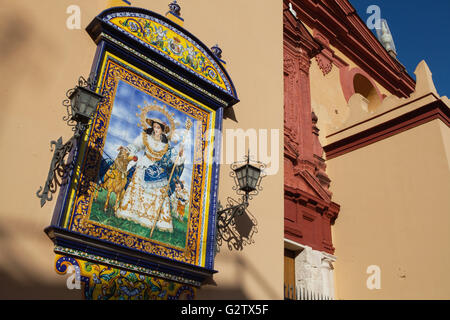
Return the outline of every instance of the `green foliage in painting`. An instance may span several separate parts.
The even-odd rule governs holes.
[[[110,200],[110,206],[105,213],[103,209],[106,199],[107,192],[104,190],[100,190],[96,201],[93,201],[90,216],[90,220],[128,232],[139,236],[148,238],[150,234],[150,229],[131,221],[116,217],[112,206],[115,202],[115,194],[113,193]],[[186,233],[188,221],[188,213],[186,207],[186,212],[182,222],[173,216],[173,232],[171,233],[161,231],[155,228],[152,239],[158,241],[180,248],[184,248],[186,241]]]

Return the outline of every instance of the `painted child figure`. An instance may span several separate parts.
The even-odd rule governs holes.
[[[183,182],[179,180],[178,179],[175,183],[175,189],[171,196],[170,196],[172,208],[172,211],[174,215],[178,220],[183,221],[185,212],[185,208],[189,197],[187,192],[184,188]]]

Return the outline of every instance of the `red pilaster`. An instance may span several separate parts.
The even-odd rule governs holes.
[[[312,60],[322,49],[321,44],[312,37],[304,26],[294,17],[284,3],[284,83],[285,87],[284,110],[285,114],[284,133],[285,149],[284,153],[285,171],[285,237],[318,250],[334,253],[331,236],[331,225],[336,218],[340,207],[331,201],[331,194],[328,189],[330,181],[325,172],[326,167],[324,159],[322,158],[323,150],[318,139],[317,117],[312,113],[311,106],[309,68]]]

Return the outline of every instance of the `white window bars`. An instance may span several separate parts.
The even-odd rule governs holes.
[[[333,300],[333,298],[329,296],[322,293],[313,291],[299,286],[297,286],[285,284],[284,287],[284,299],[287,300]]]

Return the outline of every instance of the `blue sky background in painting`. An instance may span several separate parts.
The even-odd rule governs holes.
[[[140,119],[139,115],[141,111],[138,106],[144,106],[145,102],[162,106],[167,106],[166,104],[156,99],[136,88],[120,80],[117,89],[105,144],[103,157],[108,158],[115,159],[118,153],[117,149],[121,146],[127,146],[133,142],[136,138],[142,134],[142,127],[138,126]],[[195,125],[194,125],[185,141],[184,153],[186,161],[184,170],[181,178],[188,190],[190,189],[192,173],[194,131]],[[178,150],[181,141],[185,132],[185,122],[188,117],[187,115],[171,107],[167,107],[167,110],[174,114],[176,128],[173,141],[168,142]],[[147,115],[148,118],[159,118],[169,125],[169,122],[165,116],[157,111],[150,111]],[[129,168],[136,163],[132,161],[129,165]],[[142,151],[138,156],[144,156]],[[194,123],[194,118],[190,120]]]
[[[393,37],[398,54],[397,57],[402,64],[406,67],[409,74],[415,79],[414,71],[416,67],[421,60],[425,60],[433,74],[433,79],[437,90],[440,95],[450,96],[450,68],[449,57],[450,43],[449,39],[450,29],[450,0],[434,0],[430,1],[414,0],[397,0],[393,1],[369,0],[349,0],[365,24],[372,13],[367,13],[367,8],[371,5],[376,5],[380,7],[381,15],[381,19],[386,19]]]

